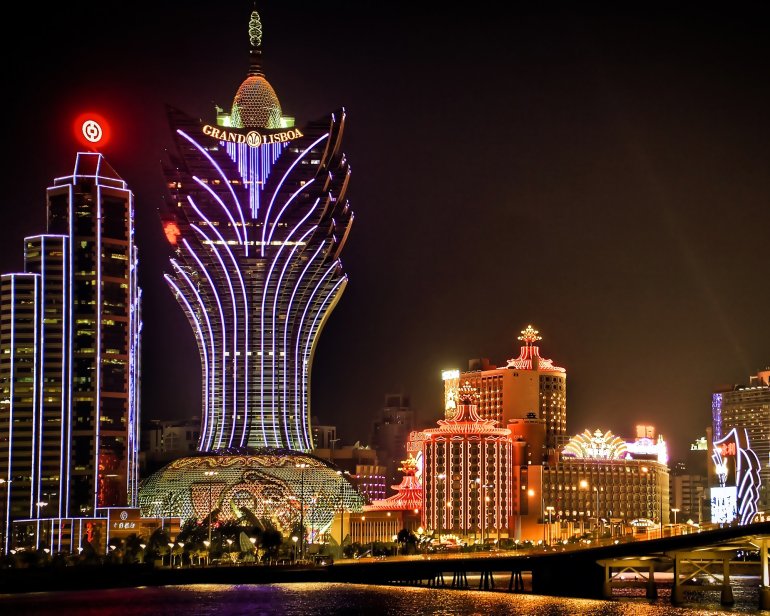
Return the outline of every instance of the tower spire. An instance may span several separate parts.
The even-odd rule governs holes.
[[[250,45],[250,65],[248,75],[252,76],[264,76],[262,69],[261,59],[262,27],[261,20],[255,6],[250,16],[248,28],[248,32]]]

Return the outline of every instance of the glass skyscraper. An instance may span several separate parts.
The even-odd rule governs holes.
[[[249,23],[250,65],[248,76],[237,90],[230,114],[220,111],[214,124],[201,123],[176,109],[168,109],[176,148],[164,170],[171,198],[162,218],[166,237],[174,249],[166,279],[188,319],[197,341],[202,369],[202,425],[199,447],[201,451],[270,447],[307,451],[313,448],[309,410],[311,366],[318,336],[348,282],[339,258],[354,217],[345,198],[350,171],[340,147],[346,119],[343,109],[303,127],[294,127],[294,119],[283,115],[278,97],[263,73],[261,58],[262,25],[255,10]]]
[[[140,293],[137,283],[137,248],[134,242],[134,205],[132,192],[99,153],[78,153],[72,175],[57,178],[47,192],[47,234],[25,238],[24,253],[25,272],[0,276],[0,473],[4,511],[3,550],[7,550],[12,520],[44,518],[58,520],[60,529],[74,518],[94,517],[101,508],[136,505],[138,472]]]

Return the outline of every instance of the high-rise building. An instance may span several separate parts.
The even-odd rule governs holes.
[[[756,453],[761,465],[760,508],[765,509],[770,505],[770,449],[770,367],[749,378],[749,385],[737,385],[721,388],[712,394],[712,412],[714,441],[720,440],[734,428],[740,431],[745,429],[748,435],[750,448]]]
[[[564,444],[566,432],[566,370],[555,365],[551,360],[541,357],[536,343],[542,338],[531,325],[522,331],[518,339],[524,343],[517,358],[509,359],[505,366],[495,366],[485,359],[470,361],[468,372],[446,371],[444,375],[446,416],[450,419],[456,407],[456,390],[460,382],[467,382],[479,392],[479,414],[482,418],[494,420],[502,427],[514,419],[532,418],[532,414],[546,422],[545,447],[552,452]]]
[[[47,234],[25,239],[25,273],[3,275],[0,287],[0,476],[6,480],[4,549],[8,544],[10,523],[15,519],[46,518],[59,520],[96,515],[101,508],[137,505],[138,458],[140,293],[137,283],[137,249],[134,243],[133,196],[126,184],[98,153],[78,153],[72,175],[58,178],[47,191]]]
[[[261,57],[262,24],[255,10],[249,23],[250,67],[246,78],[236,92],[230,115],[220,111],[216,124],[202,123],[176,109],[168,110],[176,148],[165,170],[170,198],[163,220],[165,234],[174,250],[166,280],[189,321],[198,345],[202,374],[202,423],[199,450],[208,451],[245,447],[280,447],[309,452],[313,447],[310,420],[310,377],[317,338],[348,282],[339,258],[354,217],[345,197],[350,173],[347,160],[340,148],[346,120],[344,109],[297,129],[292,118],[284,115],[277,95],[265,77]]]
[[[403,394],[388,394],[385,398],[385,403],[379,418],[373,424],[372,440],[371,445],[377,452],[380,463],[386,467],[386,485],[390,486],[389,495],[395,491],[392,485],[396,483],[400,464],[407,456],[406,447],[410,434],[414,428],[414,412],[410,407],[410,401],[408,396]]]
[[[494,533],[496,537],[508,536],[511,526],[513,492],[519,488],[512,483],[512,438],[510,429],[497,427],[494,420],[481,418],[477,411],[478,394],[467,381],[458,391],[456,411],[450,419],[439,420],[439,427],[423,431],[422,449],[423,527],[432,530],[437,537],[447,534],[453,534],[482,541]]]

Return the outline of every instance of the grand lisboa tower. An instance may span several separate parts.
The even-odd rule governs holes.
[[[205,123],[171,107],[168,112],[176,147],[164,169],[170,198],[160,219],[173,252],[165,279],[190,323],[199,351],[202,374],[202,416],[197,467],[204,453],[214,466],[216,456],[262,454],[245,465],[251,468],[274,465],[295,466],[289,458],[300,454],[306,466],[325,466],[308,462],[313,447],[309,408],[311,364],[319,335],[347,284],[339,257],[354,218],[345,196],[350,173],[348,163],[340,148],[346,117],[343,109],[308,125],[295,126],[293,118],[282,115],[281,103],[262,70],[262,24],[255,10],[249,20],[250,65],[247,77],[236,91],[230,114],[218,108],[216,123]],[[166,472],[166,478],[152,477],[139,497],[147,504],[174,478]],[[205,507],[188,503],[172,508],[188,515]],[[179,498],[188,501],[198,488],[193,486]]]

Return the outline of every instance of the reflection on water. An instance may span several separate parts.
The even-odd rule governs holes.
[[[670,605],[667,593],[653,603],[640,598],[601,601],[557,598],[504,592],[370,586],[320,583],[313,584],[235,585],[199,585],[30,594],[18,596],[0,596],[0,614],[75,616],[144,616],[157,614],[163,616],[207,616],[340,614],[345,615],[460,615],[464,616],[500,614],[529,615],[533,616],[587,614],[603,616],[646,616],[732,613],[756,611],[756,579],[735,587],[737,607],[730,611],[719,611],[718,594],[709,596],[708,602],[693,604],[689,607],[675,608]]]

